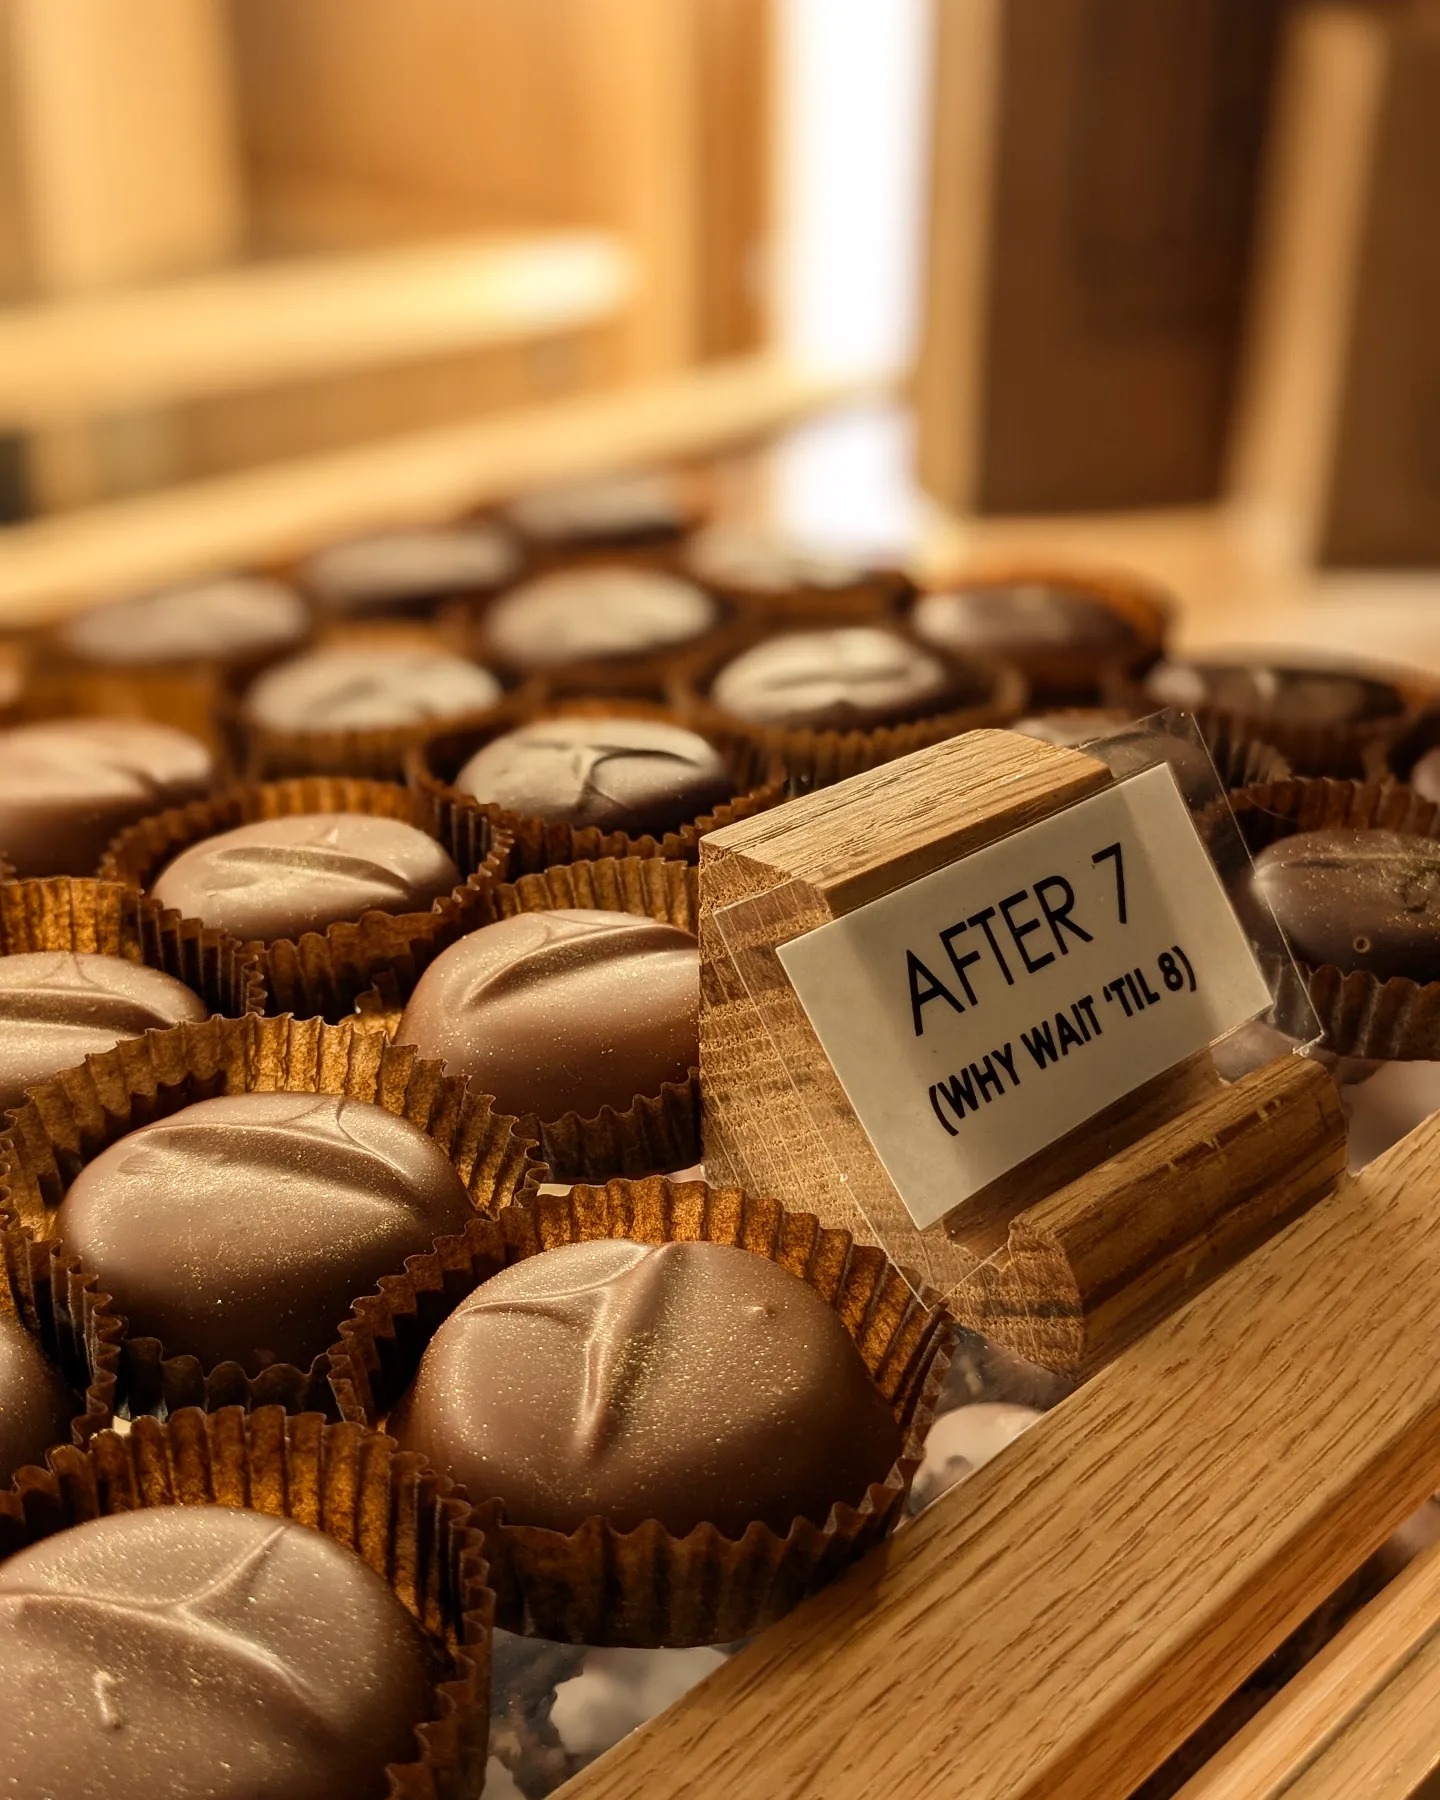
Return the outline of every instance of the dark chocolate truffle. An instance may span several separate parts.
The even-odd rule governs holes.
[[[1425,982],[1440,979],[1440,841],[1383,830],[1337,827],[1297,833],[1269,844],[1256,856],[1249,891],[1270,906],[1296,957],[1306,964],[1366,972],[1383,979],[1399,976]]]
[[[1129,715],[1098,708],[1077,708],[1059,710],[1018,720],[1010,728],[1014,732],[1057,747],[1076,748],[1120,731],[1130,722]]]
[[[637,1097],[657,1094],[666,1083],[682,1082],[698,1060],[698,949],[695,937],[676,926],[623,912],[578,909],[520,914],[474,931],[447,950],[424,972],[403,1014],[396,1041],[417,1045],[422,1056],[444,1060],[451,1074],[467,1076],[506,1113],[552,1122],[572,1112],[590,1118],[606,1106],[625,1111]]]
[[[511,533],[495,522],[479,521],[447,527],[394,530],[354,538],[329,546],[308,558],[301,569],[301,581],[327,611],[351,616],[424,611],[449,598],[493,590],[518,575],[523,557]]]
[[[662,541],[678,535],[689,523],[690,511],[678,481],[661,473],[641,473],[606,477],[534,491],[513,501],[505,511],[510,522],[533,542],[551,550],[619,549]]]
[[[283,816],[242,826],[199,842],[177,856],[154,882],[153,895],[164,905],[248,941],[293,938],[375,911],[398,913],[426,910],[460,883],[459,869],[439,844],[417,828],[397,820],[357,813],[320,813]]]
[[[1146,679],[1146,691],[1155,703],[1192,710],[1204,706],[1285,723],[1335,726],[1394,715],[1402,710],[1402,699],[1391,682],[1341,667],[1309,666],[1256,660],[1252,663],[1203,662],[1159,664]]]
[[[309,613],[300,595],[278,582],[260,577],[230,576],[123,599],[74,615],[59,628],[59,640],[70,653],[92,663],[116,666],[205,662],[224,664],[252,662],[299,646],[309,632]]]
[[[464,765],[453,784],[461,791],[514,812],[581,827],[622,830],[634,835],[662,834],[713,810],[731,795],[734,785],[723,758],[703,737],[665,721],[620,717],[576,717],[541,720],[518,728],[484,746]]]
[[[696,579],[720,588],[757,596],[778,596],[802,589],[837,591],[863,583],[871,572],[869,565],[841,552],[808,546],[776,534],[729,525],[714,525],[694,535],[684,547],[684,566]]]
[[[1218,798],[1222,787],[1207,750],[1189,738],[1097,709],[1075,709],[1018,721],[1012,728],[1015,732],[1060,747],[1093,746],[1093,754],[1122,779],[1165,761],[1170,764],[1181,792],[1191,805]]]
[[[244,699],[244,714],[251,725],[285,733],[377,730],[457,718],[492,707],[503,697],[496,678],[470,661],[442,650],[425,650],[403,645],[359,647],[326,646],[273,666],[250,687]]]
[[[980,582],[941,593],[923,595],[916,603],[911,617],[916,634],[932,643],[954,650],[1014,657],[1023,663],[1028,654],[1066,652],[1121,654],[1135,642],[1134,630],[1120,613],[1083,590],[1043,580]]]
[[[110,840],[129,824],[150,813],[184,803],[205,793],[214,776],[212,753],[196,739],[169,726],[129,719],[71,718],[18,726],[0,733],[0,849],[22,877],[93,874]]]
[[[941,660],[897,634],[878,627],[863,626],[784,633],[761,642],[725,665],[712,681],[711,698],[722,709],[747,722],[785,727],[839,730],[866,729],[942,711],[956,699],[952,677]]]
[[[14,1314],[0,1313],[0,1484],[8,1484],[20,1467],[43,1464],[46,1449],[72,1441],[71,1422],[84,1410],[58,1371],[47,1359],[36,1340]]]
[[[539,671],[578,662],[637,658],[691,644],[718,622],[717,602],[694,584],[660,572],[621,565],[589,564],[544,576],[518,586],[499,598],[484,616],[484,637],[488,648],[518,670]]]
[[[690,1241],[649,1246],[618,1239],[569,1245],[520,1261],[478,1288],[436,1332],[393,1427],[401,1441],[462,1483],[474,1500],[501,1498],[510,1522],[569,1532],[598,1514],[623,1531],[655,1518],[675,1536],[708,1522],[735,1538],[757,1519],[784,1535],[798,1517],[823,1525],[835,1501],[859,1504],[868,1485],[884,1480],[900,1452],[900,1428],[837,1315],[807,1283],[767,1259],[740,1249]]]
[[[0,1108],[20,1105],[26,1089],[144,1032],[208,1018],[210,1009],[190,988],[168,974],[118,956],[58,951],[0,956]]]
[[[306,1367],[332,1345],[353,1301],[444,1236],[462,1231],[474,1213],[463,1183],[440,1147],[415,1125],[376,1106],[325,1094],[256,1092],[203,1101],[123,1136],[79,1172],[56,1213],[55,1233],[114,1298],[136,1335],[158,1338],[169,1355],[192,1354],[207,1368],[233,1360],[252,1374],[278,1361]]]
[[[283,1518],[219,1505],[172,1505],[112,1513],[45,1538],[0,1566],[0,1764],[12,1792],[29,1800],[357,1800],[384,1800],[387,1764],[417,1760],[415,1728],[435,1710],[423,1645],[411,1616],[386,1583],[351,1551],[318,1531]]]

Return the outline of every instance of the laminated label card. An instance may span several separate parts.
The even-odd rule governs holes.
[[[1268,1009],[1273,998],[1170,771],[1163,762],[777,948],[776,953],[858,1119],[916,1227],[924,1228],[1127,1094]]]

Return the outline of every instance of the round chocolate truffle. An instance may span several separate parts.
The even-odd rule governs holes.
[[[775,533],[727,525],[713,525],[693,536],[684,547],[684,566],[700,582],[743,594],[772,597],[803,589],[838,591],[861,584],[872,571],[868,563],[834,550],[813,547]]]
[[[596,1514],[625,1531],[653,1518],[678,1537],[707,1521],[734,1538],[758,1519],[783,1536],[800,1517],[822,1525],[836,1502],[859,1503],[868,1485],[884,1480],[902,1447],[898,1424],[837,1315],[808,1284],[759,1254],[695,1241],[654,1245],[604,1240],[570,1245],[521,1260],[478,1288],[437,1331],[392,1428],[401,1441],[463,1484],[473,1500],[503,1499],[509,1522],[571,1532]]]
[[[862,626],[785,633],[762,641],[725,665],[712,681],[710,698],[725,711],[750,723],[798,729],[864,730],[942,711],[956,700],[953,678],[940,659],[895,633],[876,627]]]
[[[415,1728],[433,1713],[434,1699],[419,1630],[389,1586],[351,1551],[320,1532],[283,1518],[219,1505],[171,1505],[116,1512],[47,1537],[0,1566],[0,1768],[25,1800],[348,1800],[381,1800],[389,1790],[385,1765],[419,1758]]]
[[[1423,798],[1432,802],[1440,802],[1440,747],[1425,752],[1414,764],[1409,776],[1409,784]]]
[[[1023,664],[1027,656],[1069,651],[1085,654],[1122,654],[1135,643],[1134,630],[1121,614],[1081,589],[1041,580],[976,583],[945,592],[924,595],[916,601],[911,617],[917,635],[933,644],[956,651],[1011,657]]]
[[[707,813],[731,796],[734,784],[722,756],[707,740],[677,725],[642,718],[576,716],[542,720],[517,728],[485,745],[462,767],[453,784],[461,791],[514,812],[577,826],[660,835]]]
[[[243,664],[286,652],[302,643],[309,631],[309,614],[301,596],[281,583],[260,577],[237,575],[200,583],[178,586],[105,604],[71,617],[59,629],[59,641],[70,654],[92,663],[114,666],[192,663]]]
[[[531,541],[550,550],[580,550],[627,547],[662,541],[678,535],[689,523],[690,511],[678,481],[661,473],[637,473],[608,477],[547,488],[517,498],[506,509],[506,518]]]
[[[115,955],[53,951],[0,956],[0,1108],[19,1106],[28,1088],[144,1032],[207,1018],[211,1009],[187,985],[163,972]]]
[[[76,717],[22,725],[0,732],[0,849],[22,877],[93,874],[111,838],[141,817],[198,798],[214,780],[214,761],[207,747],[184,732],[149,721]]]
[[[350,616],[427,611],[446,599],[492,590],[515,578],[522,564],[522,554],[512,534],[498,523],[479,521],[461,525],[386,531],[345,540],[313,554],[302,566],[301,580],[326,611]]]
[[[466,1189],[443,1150],[418,1127],[378,1106],[325,1094],[256,1092],[200,1102],[124,1136],[84,1167],[68,1189],[55,1217],[56,1234],[113,1297],[136,1335],[159,1338],[168,1355],[193,1354],[208,1368],[232,1360],[252,1374],[279,1361],[305,1368],[332,1345],[353,1301],[446,1235],[462,1231],[474,1213]]]
[[[1249,879],[1249,894],[1270,906],[1296,957],[1306,964],[1366,972],[1379,978],[1408,977],[1422,983],[1440,979],[1440,843],[1431,838],[1383,830],[1339,827],[1300,832],[1277,840],[1258,852]]]
[[[551,1122],[572,1112],[591,1118],[606,1106],[626,1111],[638,1096],[655,1095],[666,1083],[683,1082],[698,1060],[698,949],[695,937],[676,926],[623,912],[579,909],[522,913],[476,930],[445,951],[423,974],[402,1016],[396,1041],[416,1045],[423,1057],[443,1059],[451,1074],[466,1076],[504,1112]]]
[[[441,845],[417,828],[397,820],[358,813],[296,814],[255,822],[198,842],[175,858],[154,881],[153,894],[162,904],[246,941],[292,939],[374,911],[401,913],[426,910],[460,883],[459,870]]]
[[[1146,692],[1155,703],[1193,710],[1205,706],[1289,724],[1335,726],[1390,716],[1402,711],[1403,702],[1392,682],[1341,667],[1313,666],[1257,660],[1245,663],[1213,662],[1161,663],[1146,678]]]
[[[531,673],[586,661],[637,658],[690,645],[719,621],[718,604],[700,588],[675,577],[639,567],[595,564],[555,572],[520,585],[499,598],[486,613],[483,630],[487,647],[511,666]]]
[[[502,698],[502,686],[487,670],[449,652],[392,645],[380,647],[322,647],[272,667],[249,687],[242,707],[250,725],[284,733],[380,730],[460,717],[492,707]]]
[[[72,1441],[71,1422],[84,1410],[57,1369],[47,1359],[36,1340],[14,1314],[0,1313],[0,1483],[9,1484],[20,1467],[43,1464],[46,1449]]]

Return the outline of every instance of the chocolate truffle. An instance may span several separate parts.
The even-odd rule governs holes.
[[[59,641],[70,654],[92,663],[114,666],[193,663],[241,664],[263,660],[299,646],[309,631],[309,614],[299,594],[276,581],[258,577],[230,576],[118,600],[73,616],[59,628]]]
[[[159,1338],[168,1355],[194,1354],[206,1368],[232,1360],[252,1374],[278,1361],[305,1368],[332,1345],[353,1301],[440,1237],[462,1231],[474,1213],[464,1185],[442,1149],[418,1127],[374,1105],[324,1094],[255,1092],[204,1101],[124,1135],[80,1171],[56,1212],[55,1234],[114,1298],[136,1335]]]
[[[607,1240],[568,1245],[520,1261],[478,1288],[437,1331],[392,1428],[403,1443],[461,1482],[474,1500],[501,1498],[510,1522],[570,1532],[596,1514],[625,1531],[653,1518],[678,1537],[707,1521],[734,1538],[758,1519],[782,1535],[801,1517],[823,1525],[835,1501],[859,1504],[869,1484],[883,1481],[900,1453],[900,1428],[837,1315],[803,1279],[746,1250],[697,1242],[651,1245]]]
[[[559,571],[518,586],[499,598],[485,615],[483,631],[487,648],[515,668],[529,672],[558,668],[570,663],[637,658],[691,644],[719,621],[717,602],[694,584],[655,571],[618,565],[594,564]]]
[[[704,583],[743,594],[772,597],[803,589],[837,591],[859,585],[873,572],[868,564],[836,551],[811,547],[776,534],[729,525],[714,525],[696,534],[684,547],[684,563],[688,572]]]
[[[0,732],[0,849],[22,877],[93,874],[111,838],[146,814],[182,804],[203,794],[214,778],[212,753],[195,738],[165,725],[130,719],[71,718],[23,725]]]
[[[1135,643],[1135,631],[1121,614],[1083,589],[1045,580],[976,582],[947,592],[923,595],[915,604],[911,619],[917,635],[929,642],[953,650],[1010,657],[1024,664],[1026,656],[1071,651],[1085,655],[1108,654],[1120,656]]]
[[[290,733],[377,730],[457,718],[492,707],[503,697],[500,684],[489,672],[460,657],[444,651],[393,645],[378,647],[322,647],[272,667],[249,688],[242,705],[248,723],[270,731]]]
[[[678,535],[687,525],[691,514],[678,481],[658,472],[614,476],[539,490],[515,499],[506,510],[506,518],[531,541],[549,550],[620,549],[664,541]]]
[[[1336,726],[1390,716],[1402,711],[1402,699],[1391,682],[1340,667],[1257,661],[1250,663],[1204,662],[1159,664],[1146,679],[1146,691],[1155,703],[1193,710],[1203,706],[1284,723]]]
[[[55,951],[0,956],[0,1108],[17,1107],[30,1087],[146,1031],[206,1019],[210,1009],[190,988],[166,973],[115,955]]]
[[[1415,763],[1409,775],[1409,785],[1426,800],[1440,803],[1440,747],[1425,752]]]
[[[395,530],[353,538],[330,546],[309,557],[301,568],[301,580],[326,611],[349,616],[423,612],[447,599],[492,590],[515,578],[522,564],[522,554],[512,534],[495,522],[478,521],[454,526]]]
[[[874,626],[783,633],[761,642],[725,665],[712,681],[711,698],[718,707],[750,723],[799,729],[864,730],[944,710],[956,700],[953,678],[939,659],[897,634]]]
[[[663,721],[619,716],[604,718],[575,716],[536,721],[484,745],[462,768],[453,784],[461,791],[518,813],[577,826],[660,835],[709,812],[732,795],[734,783],[719,752],[701,736]]]
[[[1383,980],[1400,975],[1422,982],[1440,979],[1440,842],[1426,837],[1381,830],[1336,827],[1297,833],[1268,844],[1255,858],[1249,893],[1270,906],[1296,957],[1305,964],[1367,972]]]
[[[1192,804],[1219,797],[1220,782],[1207,751],[1193,740],[1173,732],[1161,731],[1126,716],[1097,709],[1074,709],[1018,721],[1011,730],[1058,747],[1076,748],[1093,745],[1093,754],[1122,779],[1164,761],[1170,764],[1182,793]]]
[[[245,825],[198,842],[175,858],[154,882],[153,895],[164,905],[248,941],[293,938],[377,911],[393,913],[424,911],[460,883],[459,869],[439,844],[417,828],[397,820],[358,813],[319,813],[286,816]]]
[[[46,1449],[72,1441],[71,1422],[84,1410],[56,1368],[47,1359],[37,1341],[14,1314],[0,1312],[0,1484],[9,1484],[20,1467],[43,1464]]]
[[[572,1112],[589,1118],[607,1106],[624,1111],[640,1096],[657,1094],[666,1083],[682,1082],[698,1060],[698,949],[695,937],[676,926],[623,912],[579,909],[518,914],[472,932],[443,953],[423,974],[402,1017],[396,1041],[417,1045],[422,1057],[444,1059],[450,1074],[466,1076],[504,1112],[552,1122]]]
[[[419,1630],[391,1588],[353,1552],[318,1531],[286,1519],[220,1505],[170,1505],[112,1513],[45,1538],[0,1566],[0,1763],[12,1792],[33,1800],[270,1800],[384,1800],[387,1764],[414,1762],[420,1754],[414,1728],[433,1713],[435,1704]]]
[[[1076,748],[1120,731],[1130,722],[1129,715],[1096,708],[1077,708],[1060,710],[1018,720],[1009,728],[1017,733],[1057,747]]]

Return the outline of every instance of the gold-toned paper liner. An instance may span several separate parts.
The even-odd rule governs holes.
[[[715,809],[660,837],[569,825],[483,803],[453,787],[454,778],[476,750],[518,726],[556,717],[639,718],[689,729],[687,723],[671,708],[636,699],[563,700],[517,707],[505,718],[437,733],[411,751],[406,761],[407,780],[432,808],[425,827],[443,843],[461,866],[474,859],[475,833],[497,828],[511,838],[510,876],[577,861],[638,856],[695,862],[702,835],[770,808],[784,797],[787,778],[779,761],[754,742],[736,737],[717,745],[730,769],[733,796]]]
[[[473,1800],[483,1782],[487,1754],[494,1595],[489,1585],[487,1521],[448,1480],[386,1438],[355,1425],[267,1408],[248,1415],[231,1408],[209,1416],[185,1409],[166,1423],[138,1419],[128,1436],[102,1431],[85,1451],[67,1446],[52,1452],[48,1470],[26,1470],[0,1498],[0,1556],[8,1556],[64,1529],[106,1516],[153,1506],[222,1505],[253,1510],[317,1529],[356,1554],[385,1581],[421,1628],[437,1666],[433,1712],[416,1727],[415,1759],[387,1768],[389,1800]]]
[[[785,1536],[757,1520],[736,1540],[707,1524],[677,1538],[653,1520],[624,1533],[597,1516],[569,1534],[503,1522],[493,1536],[499,1623],[505,1628],[559,1641],[656,1647],[733,1641],[761,1629],[864,1555],[899,1523],[956,1340],[953,1322],[932,1293],[918,1295],[878,1248],[856,1244],[849,1234],[740,1191],[654,1177],[574,1190],[508,1208],[475,1240],[470,1290],[505,1266],[557,1246],[616,1237],[646,1243],[700,1241],[738,1247],[767,1258],[807,1282],[837,1313],[905,1432],[900,1460],[854,1504],[838,1499],[823,1526],[799,1518]],[[432,1298],[454,1273],[415,1258],[403,1278],[359,1302],[332,1357],[334,1386],[344,1416],[368,1423],[381,1418],[405,1390],[439,1321]]]
[[[27,1103],[13,1112],[7,1134],[0,1141],[0,1227],[22,1230],[40,1249],[54,1244],[54,1213],[79,1171],[127,1133],[201,1100],[248,1092],[332,1093],[378,1105],[424,1130],[450,1158],[479,1212],[491,1212],[534,1189],[547,1173],[514,1120],[495,1112],[491,1102],[406,1046],[390,1046],[383,1037],[323,1021],[248,1017],[183,1025],[124,1043],[34,1088]],[[121,1403],[133,1414],[172,1412],[180,1407],[279,1404],[289,1411],[334,1411],[324,1354],[306,1370],[280,1363],[252,1375],[232,1361],[206,1371],[193,1355],[168,1355],[156,1338],[125,1336],[120,1364]],[[67,1280],[96,1288],[100,1283],[61,1253]]]
[[[1278,1028],[1305,1039],[1314,1033],[1302,1005],[1307,994],[1323,1029],[1322,1047],[1338,1055],[1373,1060],[1440,1060],[1440,980],[1423,983],[1398,977],[1385,980],[1364,971],[1345,971],[1334,965],[1314,966],[1261,952],[1260,963],[1277,997],[1273,1017]],[[1229,796],[1235,822],[1251,855],[1296,832],[1339,827],[1378,829],[1440,839],[1440,808],[1393,780],[1362,782],[1313,777],[1255,783]]]
[[[927,592],[942,593],[973,587],[1032,585],[1055,588],[1101,604],[1123,621],[1132,635],[1131,645],[1050,647],[1005,652],[1025,674],[1035,707],[1052,708],[1110,702],[1125,678],[1141,674],[1163,654],[1176,604],[1159,585],[1132,573],[1048,563],[988,562],[955,570],[945,578],[928,581]],[[1155,711],[1153,704],[1141,710]]]
[[[273,1012],[341,1019],[382,973],[411,970],[425,949],[452,943],[466,929],[465,910],[473,894],[506,873],[510,841],[503,832],[482,825],[472,834],[468,847],[472,860],[459,865],[463,883],[427,911],[398,914],[374,911],[293,940],[255,941],[246,947],[261,959]],[[145,891],[176,856],[198,842],[247,823],[304,813],[352,812],[399,820],[427,831],[427,810],[420,797],[399,785],[340,776],[310,776],[275,782],[242,784],[210,799],[152,815],[116,836],[102,862],[101,875]]]
[[[0,956],[50,951],[105,954],[144,964],[179,980],[199,996],[213,1012],[232,1017],[265,1011],[267,994],[261,957],[228,935],[184,918],[123,882],[63,877],[0,881]]]
[[[766,725],[744,720],[714,703],[709,697],[712,681],[729,661],[777,633],[753,629],[728,634],[724,643],[676,663],[667,695],[680,721],[717,744],[745,741],[778,758],[787,772],[791,793],[802,793],[826,786],[970,730],[1009,725],[1025,713],[1030,692],[1025,678],[1014,665],[989,658],[957,657],[928,644],[920,646],[952,670],[959,693],[974,696],[930,714],[875,729],[846,731]]]

